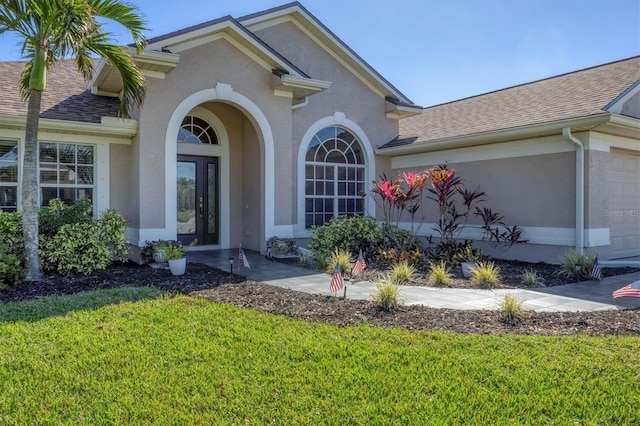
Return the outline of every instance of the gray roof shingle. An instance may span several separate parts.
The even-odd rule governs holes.
[[[424,109],[422,114],[400,120],[400,133],[397,138],[381,147],[382,149],[413,144],[427,144],[432,141],[460,137],[482,133],[595,115],[605,113],[604,108],[612,101],[640,79],[640,56],[631,58],[525,84]]]
[[[41,118],[93,123],[100,123],[103,116],[118,117],[119,99],[91,94],[83,77],[77,70],[76,63],[72,60],[62,60],[47,75],[47,86],[42,97]],[[21,100],[20,91],[20,76],[26,62],[16,61],[14,62],[0,62],[0,91],[1,95],[0,106],[0,115],[17,116],[26,116],[27,110],[27,103]],[[94,60],[94,65],[98,62]]]

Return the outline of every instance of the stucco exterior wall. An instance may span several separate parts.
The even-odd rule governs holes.
[[[242,242],[242,246],[254,250],[260,250],[262,241],[260,237],[264,235],[264,224],[261,219],[264,215],[263,207],[264,180],[260,178],[264,172],[261,159],[261,151],[258,137],[254,128],[249,121],[245,119],[242,127],[243,169],[240,175],[241,191],[236,198],[232,195],[231,199],[238,198],[241,203],[239,213],[243,220],[239,225],[237,240],[232,240],[232,247]],[[279,211],[276,207],[276,217]]]
[[[483,205],[504,216],[505,222],[512,225],[536,227],[574,227],[575,221],[575,155],[571,153],[556,153],[544,155],[474,161],[457,162],[453,159],[449,161],[449,167],[455,169],[456,175],[462,178],[464,186],[469,190],[477,190],[485,192],[487,201]],[[437,220],[437,210],[433,201],[426,201],[428,207],[424,222],[433,222]],[[426,164],[421,168],[396,169],[391,173],[394,178],[400,171],[420,171],[435,164]],[[481,223],[476,220],[471,220],[470,223]]]
[[[609,218],[605,215],[609,206],[609,179],[608,175],[610,154],[606,152],[591,150],[585,151],[585,228],[609,228]]]
[[[286,22],[255,32],[258,36],[313,78],[332,82],[331,86],[322,92],[311,96],[307,105],[293,110],[290,151],[287,155],[287,161],[292,161],[292,165],[297,164],[297,155],[301,144],[310,142],[303,141],[304,135],[313,124],[323,118],[332,116],[335,111],[344,113],[347,119],[355,123],[364,131],[370,142],[373,149],[393,139],[398,133],[398,120],[385,118],[385,99],[379,94],[374,92],[348,69],[291,22]],[[298,176],[297,167],[286,168],[288,182],[293,184],[294,199],[291,212],[295,218],[299,208],[303,208],[303,200],[297,200],[297,188],[305,176]],[[376,177],[367,175],[367,185]]]
[[[248,98],[259,107],[269,121],[275,142],[288,144],[290,140],[290,99],[275,97],[271,85],[271,73],[248,57],[242,52],[225,40],[218,40],[213,42],[182,52],[177,67],[163,79],[149,78],[147,82],[147,96],[139,118],[139,133],[133,147],[139,161],[132,164],[137,179],[140,183],[136,196],[140,199],[137,209],[140,228],[161,228],[165,227],[164,210],[165,201],[164,186],[157,183],[164,181],[165,160],[164,155],[164,147],[167,125],[178,104],[191,95],[200,91],[213,88],[218,83],[231,85],[234,91]],[[231,151],[232,169],[240,170],[246,166],[242,164],[242,147],[239,152]],[[280,201],[283,205],[285,216],[289,210],[286,206],[291,204],[291,196],[287,199],[286,190],[285,194]],[[239,195],[242,188],[242,180],[232,185],[241,185],[230,189]],[[242,130],[234,137],[238,143],[242,143]],[[234,206],[233,211],[240,211],[238,206]]]
[[[637,92],[630,98],[625,103],[622,108],[621,113],[624,115],[636,118],[640,118],[640,92]]]
[[[118,212],[130,221],[129,226],[134,226],[132,222],[131,189],[131,146],[127,145],[110,144],[109,148],[110,152],[109,164],[110,170],[110,208]]]

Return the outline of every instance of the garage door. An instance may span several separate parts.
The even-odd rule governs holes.
[[[610,202],[608,214],[610,221],[611,252],[612,258],[619,258],[640,256],[640,153],[612,149],[610,155]]]

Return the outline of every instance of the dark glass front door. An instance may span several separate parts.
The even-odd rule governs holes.
[[[197,239],[199,244],[219,244],[219,175],[218,158],[179,155],[177,163],[177,232],[178,240],[184,244],[188,244]]]

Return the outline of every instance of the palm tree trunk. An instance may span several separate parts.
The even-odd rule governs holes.
[[[31,90],[28,103],[23,167],[22,174],[22,221],[24,238],[26,281],[38,281],[44,278],[40,265],[38,250],[39,243],[38,198],[38,145],[37,141],[42,92],[38,90]]]

